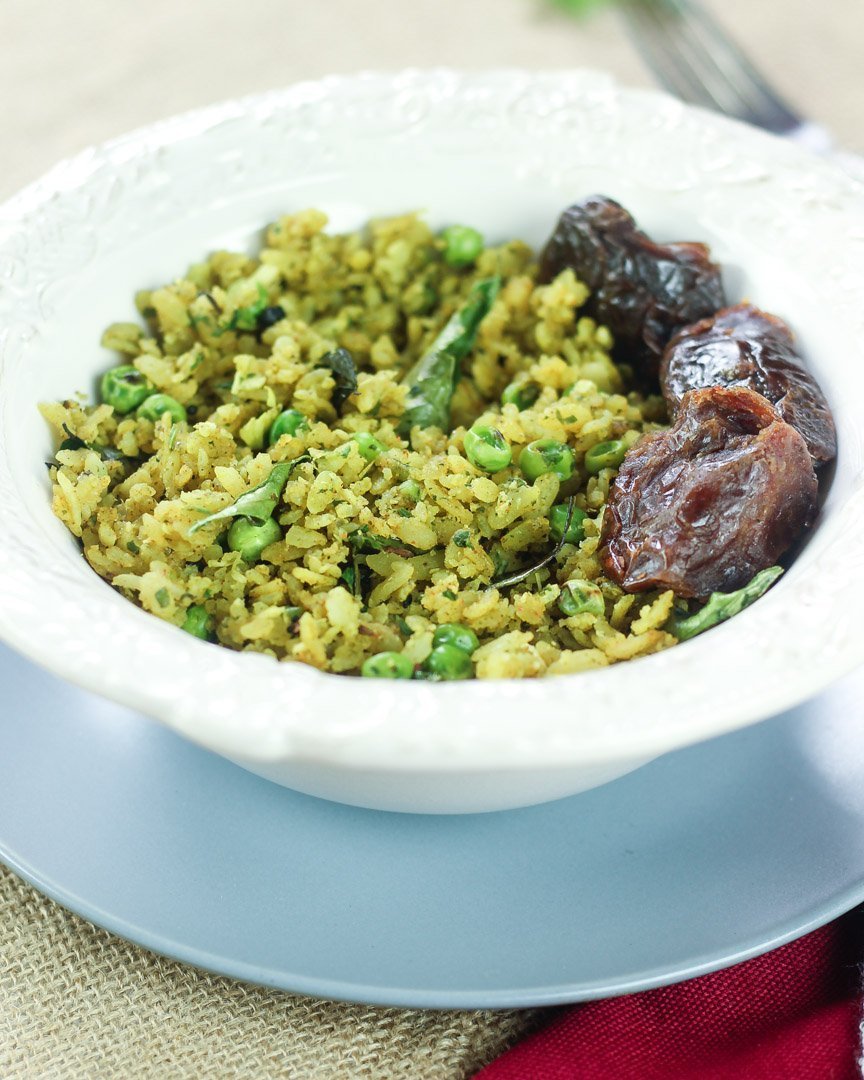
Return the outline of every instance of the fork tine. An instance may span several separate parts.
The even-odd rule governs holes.
[[[700,5],[684,0],[623,0],[622,6],[637,47],[662,83],[685,100],[715,109],[777,131],[791,130],[802,122],[770,89],[748,59]]]
[[[653,5],[642,0],[622,0],[622,7],[627,17],[627,28],[639,52],[665,89],[686,101],[716,110],[719,106],[671,36],[665,32],[665,19],[659,17]]]
[[[759,113],[766,108],[787,119],[789,127],[797,126],[802,122],[800,117],[791,109],[767,83],[745,53],[724,31],[705,8],[688,0],[668,0],[682,11],[683,18],[693,35],[701,40],[719,71],[740,91],[742,98],[749,103],[753,112]]]
[[[663,0],[650,5],[658,16],[658,25],[668,36],[671,44],[676,46],[692,67],[695,75],[704,85],[720,111],[737,115],[751,111],[750,102],[736,80],[730,79],[729,73],[716,62],[713,52],[713,40],[706,41],[692,22],[693,6],[673,0]],[[665,17],[660,13],[663,6],[668,6],[669,15]]]
[[[651,41],[662,48],[667,63],[673,63],[679,71],[685,73],[689,84],[700,88],[699,96],[689,95],[685,99],[723,112],[740,113],[743,104],[740,96],[730,89],[728,78],[713,65],[702,41],[691,33],[685,7],[673,0],[628,0],[627,9],[639,15],[641,24],[648,36],[637,43],[641,46]]]

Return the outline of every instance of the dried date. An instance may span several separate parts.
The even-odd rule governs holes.
[[[817,482],[804,438],[781,418],[766,399],[751,389],[714,387],[687,392],[681,400],[673,427],[644,437],[628,453],[611,488],[604,518],[601,560],[607,575],[630,593],[652,588],[672,589],[679,596],[703,598],[716,591],[730,591],[745,585],[758,571],[773,565],[815,518],[817,507]]]
[[[668,344],[660,364],[660,384],[673,418],[686,391],[716,385],[749,387],[769,400],[782,418],[802,434],[815,464],[822,464],[836,457],[836,431],[830,408],[819,386],[794,348],[792,332],[781,319],[748,304],[741,304],[725,309],[678,332]]]
[[[709,249],[706,244],[683,242],[659,245],[638,229],[632,216],[614,200],[597,194],[564,210],[540,257],[539,281],[548,282],[568,267],[592,290],[584,311],[611,329],[615,342],[615,359],[632,364],[638,372],[655,381],[661,355],[671,335],[682,327],[712,313],[726,303],[718,264],[711,262]]]

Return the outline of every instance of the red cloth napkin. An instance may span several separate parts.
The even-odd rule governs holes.
[[[551,1021],[477,1074],[483,1080],[759,1080],[860,1080],[860,1007],[858,977],[861,915],[857,912],[772,952],[729,969],[673,986],[558,1011]]]

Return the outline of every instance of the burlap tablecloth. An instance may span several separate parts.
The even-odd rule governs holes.
[[[10,194],[67,154],[151,120],[206,103],[334,71],[440,65],[475,68],[509,64],[533,67],[589,66],[608,69],[627,83],[651,85],[612,12],[602,9],[576,24],[539,0],[242,0],[145,0],[0,0],[0,102],[0,144],[3,150],[0,198]],[[326,1003],[232,982],[151,955],[62,910],[5,870],[0,870],[0,1077],[80,1078],[151,1077],[448,1078],[467,1077],[538,1022],[538,1011],[423,1012]],[[835,0],[828,6],[800,0],[708,0],[727,26],[737,28],[770,78],[810,115],[828,125],[848,148],[864,152],[863,6],[859,0]]]

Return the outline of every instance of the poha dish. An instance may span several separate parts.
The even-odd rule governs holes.
[[[492,246],[466,225],[435,232],[415,213],[378,220],[349,235],[330,235],[324,213],[307,209],[271,224],[256,255],[219,250],[168,285],[136,295],[141,321],[109,325],[101,341],[120,361],[102,377],[97,405],[80,398],[41,406],[62,442],[50,467],[54,512],[80,542],[85,559],[102,578],[146,611],[200,638],[341,674],[432,679],[531,677],[581,672],[666,649],[696,630],[701,612],[668,589],[628,593],[603,572],[599,549],[604,508],[619,466],[637,439],[668,425],[663,396],[637,390],[630,369],[613,360],[611,332],[583,312],[590,291],[569,267],[541,285],[532,249],[516,240]]]

